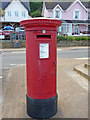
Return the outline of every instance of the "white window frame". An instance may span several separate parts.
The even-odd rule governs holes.
[[[22,11],[22,17],[26,17],[26,12],[24,11]]]
[[[62,13],[60,9],[58,8],[54,10],[54,18],[57,19],[61,19],[62,15]],[[59,18],[56,18],[56,11],[59,11],[60,13]]]
[[[60,18],[60,9],[55,9],[55,18],[57,18],[57,19]],[[56,10],[59,14],[58,15],[58,17],[56,17]]]
[[[15,11],[15,17],[19,17],[18,11]]]
[[[11,17],[11,11],[6,12],[8,13],[8,17]]]
[[[72,24],[71,23],[64,23],[59,27],[59,32],[62,32],[64,34],[72,35]],[[64,28],[64,29],[63,28]],[[63,30],[62,29],[63,29]],[[65,31],[64,31],[65,30]]]
[[[78,20],[79,18],[80,20],[81,14],[81,13],[79,9],[75,9],[73,15],[73,19]],[[76,19],[75,16],[75,12],[78,11],[79,13],[79,17]]]
[[[80,33],[80,29],[79,25],[74,25],[74,34],[79,35]],[[76,33],[75,29],[78,29],[78,32],[76,34],[75,31]]]
[[[63,23],[61,27],[61,31],[63,26],[64,29],[66,30],[62,32],[64,32],[64,34],[69,33],[70,29],[69,31],[70,27],[70,24],[68,23]]]

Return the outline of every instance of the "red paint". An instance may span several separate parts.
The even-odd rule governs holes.
[[[3,35],[9,35],[14,31],[3,31]]]
[[[57,48],[57,26],[58,28],[61,24],[61,22],[60,20],[42,19],[31,19],[29,20],[20,21],[22,22],[20,24],[26,28],[26,55],[27,79],[27,95],[32,98],[37,99],[45,99],[50,98],[56,96],[56,74],[57,56],[56,50]],[[39,47],[40,43],[49,43],[49,58],[40,59],[39,54]],[[46,30],[46,33],[42,33],[42,30]],[[42,37],[41,35],[48,35]],[[38,37],[36,36],[39,35]],[[50,37],[51,35],[51,39]]]

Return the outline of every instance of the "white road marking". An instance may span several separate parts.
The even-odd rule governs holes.
[[[86,57],[87,58],[76,58],[74,59],[82,60],[86,59],[90,59],[90,58]]]
[[[26,53],[26,51],[20,51],[18,52],[11,52],[14,53]]]
[[[57,49],[57,51],[63,50],[61,49]]]
[[[11,67],[15,67],[25,65],[23,64],[10,64]]]
[[[9,64],[12,66],[14,66],[15,65],[15,66],[19,64]]]
[[[12,66],[24,65],[25,64],[9,64]]]

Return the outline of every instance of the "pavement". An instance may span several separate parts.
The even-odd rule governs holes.
[[[90,71],[90,64],[86,63],[84,64],[82,64],[75,67],[74,70],[81,75],[87,79],[90,80],[90,75],[88,71]]]
[[[88,62],[88,59],[82,59],[64,58],[58,58],[57,63],[57,84],[58,102],[58,111],[56,115],[52,118],[88,118],[88,80],[83,77],[79,75],[74,71],[73,70],[74,67],[78,65],[83,64]],[[26,110],[26,94],[27,90],[26,79],[26,65],[23,65],[15,67],[9,69],[8,72],[6,71],[7,74],[4,74],[2,81],[2,102],[2,117],[5,118],[31,118],[27,115]]]

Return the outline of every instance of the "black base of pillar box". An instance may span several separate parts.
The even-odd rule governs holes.
[[[31,117],[37,119],[47,119],[53,116],[57,113],[57,94],[56,96],[48,99],[34,99],[30,97],[26,96],[27,98],[27,114]]]

